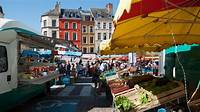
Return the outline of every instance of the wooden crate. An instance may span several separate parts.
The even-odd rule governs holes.
[[[154,95],[150,92],[142,88],[138,89],[133,88],[116,94],[113,94],[114,100],[116,96],[124,96],[129,97],[127,98],[131,100],[131,102],[133,102],[135,104],[134,111],[142,112],[156,107],[167,103],[180,98],[183,97],[184,97],[184,87],[182,83],[180,82],[175,81],[179,86],[171,90],[167,91],[164,92],[157,95]],[[147,93],[150,97],[151,101],[145,104],[141,105],[138,99],[138,95],[135,94],[138,94],[143,91],[145,91],[145,93]]]

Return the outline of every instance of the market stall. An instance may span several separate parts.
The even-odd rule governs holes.
[[[182,83],[176,83],[180,86],[175,87],[170,90],[164,92],[167,93],[172,90],[174,92],[168,94],[163,101],[159,99],[160,103],[165,105],[168,104],[168,100],[179,99],[185,96],[185,99],[180,103],[184,103],[186,111],[190,110],[188,103],[189,98],[188,85],[187,80],[192,81],[191,77],[197,77],[197,72],[190,72],[196,76],[191,75],[187,75],[186,70],[191,71],[191,67],[189,70],[189,66],[185,63],[189,61],[184,61],[188,58],[182,58],[190,54],[193,56],[191,60],[197,56],[191,53],[197,51],[198,47],[190,50],[189,52],[182,53],[178,53],[180,47],[182,47],[177,45],[190,44],[200,44],[199,34],[199,30],[200,25],[198,24],[199,18],[199,11],[200,1],[175,0],[165,0],[167,1],[159,0],[150,0],[152,1],[144,0],[120,0],[120,2],[114,19],[115,29],[111,39],[101,50],[101,53],[109,55],[112,54],[119,54],[131,52],[142,52],[149,51],[158,52],[162,51],[165,56],[166,51],[164,49],[168,48],[172,46],[175,50],[165,59],[165,57],[160,60],[161,66],[162,64],[162,69],[166,69],[166,71],[171,71],[166,73],[167,74],[173,75],[173,79],[176,78],[177,73],[181,74],[181,78],[175,79],[184,82],[184,87]],[[136,103],[134,107],[139,109],[143,108],[143,110],[149,109],[148,105],[139,105],[138,108]],[[150,102],[145,98],[149,95],[145,94],[142,99],[146,99],[147,102]],[[130,86],[129,89],[118,92],[122,92],[129,91],[130,94]],[[171,62],[164,66],[163,63],[167,63],[165,61]],[[118,84],[124,89],[124,85]],[[132,96],[137,96],[135,92]],[[128,101],[125,97],[124,101]],[[197,58],[194,59],[200,62]],[[127,98],[130,100],[135,100],[133,99]],[[152,88],[158,88],[156,86]],[[159,94],[155,95],[159,97]],[[181,92],[178,93],[179,89]],[[170,63],[172,65],[169,67]],[[194,81],[197,82],[198,79]],[[179,59],[185,60],[183,61]],[[185,64],[183,67],[183,63]],[[140,86],[137,88],[141,88]],[[179,100],[177,104],[179,104]],[[138,77],[139,82],[140,81]]]
[[[50,93],[50,87],[54,82],[55,78],[61,76],[55,71],[55,66],[52,62],[51,57],[48,61],[41,58],[37,52],[37,50],[42,49],[46,49],[53,50],[54,46],[56,42],[53,38],[46,37],[41,35],[25,25],[17,21],[3,18],[0,18],[0,50],[1,54],[0,59],[0,83],[1,81],[0,88],[0,98],[2,103],[0,103],[0,111],[5,111],[9,109],[38,95],[44,93]]]
[[[129,99],[132,104],[132,110],[137,111],[145,111],[160,106],[164,106],[169,109],[172,103],[173,104],[178,104],[182,97],[183,99],[184,95],[184,87],[182,83],[177,81],[173,81],[162,79],[157,78],[150,76],[146,75],[144,76],[139,76],[128,79],[118,79],[111,81],[108,82],[109,85],[111,89],[112,94],[114,98],[114,102],[116,103],[117,102],[117,98],[120,97],[124,96]],[[119,89],[114,89],[117,88]]]
[[[33,50],[36,49],[34,50],[44,49],[53,50],[54,48],[54,43],[50,42],[53,40],[45,40],[45,37],[41,37],[38,35],[32,35],[30,38],[30,35],[21,33],[17,33],[19,34],[18,39],[19,39],[18,50],[19,57],[18,62],[19,63],[18,68],[18,77],[20,84],[42,84],[52,80],[52,79],[56,79],[54,78],[61,76],[56,70],[56,65],[52,63],[50,63],[50,58],[49,60],[45,60],[39,56],[40,54],[36,51]]]

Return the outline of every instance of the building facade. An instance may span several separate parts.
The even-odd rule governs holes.
[[[68,41],[72,41],[75,46],[80,50],[81,50],[81,19],[80,10],[78,9],[61,9],[61,14],[59,20],[59,35],[60,39],[62,39]]]
[[[92,15],[90,11],[86,11],[82,10],[80,11],[82,20],[81,23],[81,27],[82,37],[81,35],[82,39],[81,37],[82,51],[84,53],[94,53],[95,51],[94,52],[95,48],[95,38],[94,23],[94,17],[93,19]]]
[[[57,2],[54,9],[49,11],[45,13],[41,16],[41,33],[45,36],[56,38],[59,38],[59,20],[60,10],[60,6],[58,2]]]
[[[100,44],[103,40],[107,40],[111,38],[112,34],[113,26],[113,20],[112,7],[113,7],[111,3],[110,3],[105,6],[107,7],[102,9],[100,8],[92,8],[90,9],[93,17],[94,17],[95,23],[95,52],[98,53],[99,53],[100,49]]]
[[[2,7],[0,5],[0,18],[4,18],[4,13]]]
[[[77,9],[61,9],[59,4],[58,1],[53,9],[45,13],[41,16],[41,33],[46,36],[60,39],[64,41],[72,41],[75,46],[81,51],[84,53],[99,53],[100,49],[100,44],[103,40],[107,40],[111,38],[113,28],[113,24],[112,19],[113,21],[113,17],[112,10],[113,12],[113,7],[111,3],[107,4],[105,8],[91,8],[90,11],[82,10],[81,8]]]

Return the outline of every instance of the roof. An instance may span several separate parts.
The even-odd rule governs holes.
[[[80,10],[78,9],[61,9],[60,19],[61,18],[76,18],[81,19],[81,17]]]
[[[59,11],[58,11],[54,9],[50,10],[42,15],[43,16],[59,16]]]
[[[29,27],[18,21],[13,20],[4,18],[0,18],[0,31],[8,29],[19,29],[28,31],[39,35],[40,33]]]
[[[86,15],[90,16],[91,14],[92,13],[88,10],[82,10],[80,11],[81,15]]]
[[[91,8],[92,16],[93,14],[94,18],[97,18],[95,19],[100,18],[112,18],[112,14],[108,12],[108,10],[104,8]]]

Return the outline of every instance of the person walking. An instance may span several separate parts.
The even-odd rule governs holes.
[[[97,64],[95,65],[94,63],[91,69],[92,76],[92,80],[95,85],[95,88],[99,87],[98,86],[98,82],[99,76],[97,72]]]
[[[86,66],[86,76],[90,76],[90,65],[89,61],[87,61]]]
[[[71,67],[70,62],[68,62],[66,66],[66,74],[69,78],[70,77]]]

